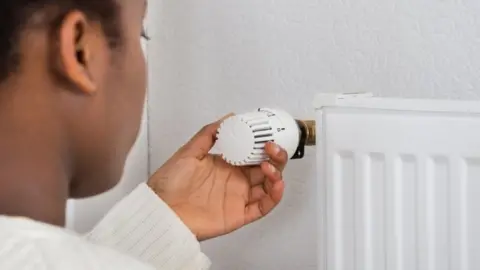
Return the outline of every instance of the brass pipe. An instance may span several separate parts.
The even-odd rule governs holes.
[[[305,146],[315,146],[316,144],[316,124],[315,120],[297,120],[298,123],[303,126],[303,129],[305,133]]]

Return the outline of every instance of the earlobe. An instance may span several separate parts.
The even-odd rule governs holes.
[[[75,86],[79,90],[87,94],[92,94],[96,92],[97,86],[91,71],[93,43],[87,19],[83,13],[77,12],[70,12],[65,18],[59,30],[58,37],[58,56],[61,64],[58,71],[62,74],[62,76]]]

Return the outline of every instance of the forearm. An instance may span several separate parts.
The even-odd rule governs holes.
[[[92,231],[85,236],[89,240],[95,243],[108,246],[150,264],[158,269],[187,270],[202,270],[210,268],[210,262],[200,249],[200,245],[196,238],[171,209],[145,184],[141,184],[130,194],[117,204],[113,208]]]

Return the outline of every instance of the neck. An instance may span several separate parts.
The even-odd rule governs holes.
[[[25,217],[63,227],[65,223],[65,210],[69,186],[69,176],[62,151],[61,139],[58,127],[53,122],[46,111],[39,104],[16,102],[20,100],[15,99],[8,102],[0,102],[0,113],[0,215],[17,216]]]

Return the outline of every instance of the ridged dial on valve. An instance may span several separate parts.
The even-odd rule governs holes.
[[[218,138],[217,143],[222,152],[222,156],[225,161],[233,165],[239,166],[250,165],[254,165],[269,159],[265,154],[265,144],[270,141],[274,141],[274,131],[268,116],[262,113],[247,113],[240,115],[234,116],[227,119],[222,123],[218,131]]]
[[[294,155],[299,144],[299,128],[295,119],[285,112],[277,109],[260,108],[256,111],[233,116],[225,120],[218,129],[217,143],[216,145],[225,161],[236,166],[240,166],[257,165],[269,159],[265,152],[265,144],[270,141],[275,143],[287,151],[288,158]]]

